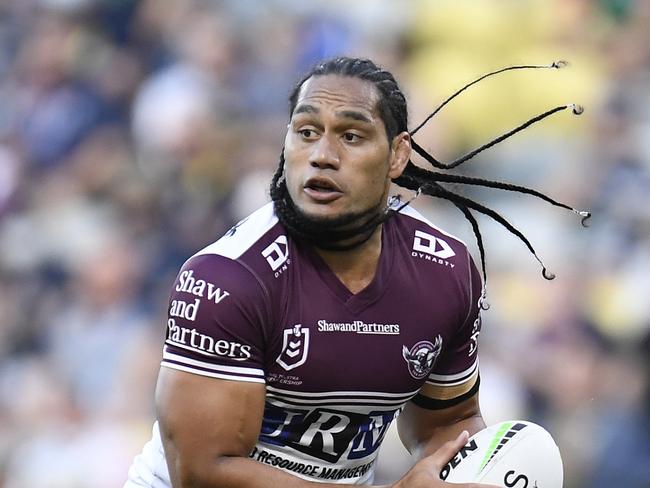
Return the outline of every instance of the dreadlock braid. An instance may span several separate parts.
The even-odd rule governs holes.
[[[521,186],[508,183],[460,175],[442,173],[429,171],[415,165],[409,160],[405,173],[416,175],[419,181],[423,183],[436,181],[439,182],[465,184],[493,188],[516,192],[531,195],[541,199],[553,205],[570,210],[583,217],[582,224],[586,227],[586,219],[590,218],[591,214],[589,212],[579,211],[536,190]]]
[[[582,113],[583,107],[571,104],[556,107],[532,118],[515,128],[509,131],[463,156],[447,164],[440,162],[428,153],[416,143],[412,140],[412,145],[413,149],[435,167],[442,169],[452,169],[467,161],[480,153],[519,132],[525,129],[531,125],[553,114],[571,107],[574,114],[578,115]]]
[[[522,241],[541,265],[543,277],[550,280],[556,277],[546,267],[527,238],[505,218],[495,211],[473,200],[444,188],[441,183],[466,184],[517,192],[537,197],[553,205],[570,210],[582,217],[584,227],[591,214],[560,202],[536,190],[508,183],[429,170],[419,167],[409,160],[402,174],[393,180],[395,184],[416,192],[416,196],[422,193],[447,200],[459,209],[470,223],[480,252],[483,280],[487,281],[485,251],[478,223],[472,211],[476,211],[493,219]],[[379,225],[398,212],[412,200],[407,201],[396,207],[390,203],[386,209],[372,208],[366,212],[328,223],[315,222],[297,208],[290,197],[284,176],[284,153],[282,151],[278,168],[272,179],[270,192],[277,216],[291,234],[321,248],[333,250],[344,250],[356,247],[369,239]],[[313,68],[294,88],[289,98],[290,117],[295,108],[302,85],[311,77],[333,74],[358,78],[373,83],[379,95],[377,109],[386,129],[389,143],[399,134],[407,130],[408,113],[406,99],[392,74],[366,59],[340,57],[322,63]],[[557,107],[542,113],[449,163],[440,162],[411,138],[413,151],[435,168],[443,170],[453,169],[493,146],[549,116],[566,109],[571,109],[576,116],[584,112],[581,106],[571,104]],[[425,120],[410,132],[411,136],[421,129],[440,109],[465,90],[487,77],[512,70],[553,68],[558,69],[567,65],[566,61],[558,61],[548,65],[534,65],[512,66],[493,71],[476,79],[462,87],[430,113]],[[400,197],[394,197],[399,204]]]
[[[555,278],[554,274],[549,272],[544,264],[537,254],[529,240],[515,227],[508,221],[495,211],[466,197],[457,194],[445,189],[440,185],[436,183],[433,185],[437,190],[433,196],[437,196],[448,200],[457,205],[461,205],[468,209],[472,209],[490,217],[502,225],[521,240],[541,265],[543,269],[542,274],[546,279],[551,280]],[[481,240],[478,234],[476,240]],[[430,187],[427,184],[427,189]],[[482,255],[482,260],[485,258]]]
[[[433,111],[414,129],[409,133],[413,135],[417,132],[446,105],[452,100],[462,93],[462,92],[486,78],[508,71],[526,69],[546,69],[550,68],[559,69],[567,66],[569,62],[562,60],[558,60],[549,65],[519,65],[502,68],[483,75],[462,87],[444,101]]]

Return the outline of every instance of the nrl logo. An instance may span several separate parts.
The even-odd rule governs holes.
[[[309,346],[309,329],[303,328],[301,324],[297,324],[290,328],[284,329],[283,334],[283,342],[282,351],[275,361],[288,371],[304,364],[307,358]]]
[[[442,349],[442,338],[439,334],[433,343],[426,341],[421,341],[417,343],[409,349],[403,345],[402,354],[407,364],[410,375],[416,379],[421,379],[427,376],[430,372],[434,364]]]

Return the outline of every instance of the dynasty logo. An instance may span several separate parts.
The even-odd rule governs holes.
[[[262,251],[262,254],[273,271],[275,272],[277,277],[284,269],[280,268],[288,262],[289,256],[288,241],[286,235],[280,235],[268,246]]]
[[[456,254],[449,244],[444,240],[422,231],[416,229],[415,233],[411,255],[415,257],[453,268],[456,265],[448,260]]]

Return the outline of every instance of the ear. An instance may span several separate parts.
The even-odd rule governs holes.
[[[394,137],[391,146],[391,150],[389,171],[388,175],[390,179],[398,178],[402,173],[408,162],[412,151],[410,134],[405,131]]]

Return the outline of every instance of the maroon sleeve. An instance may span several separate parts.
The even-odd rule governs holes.
[[[468,255],[469,264],[465,298],[464,302],[467,310],[466,319],[449,339],[447,344],[443,344],[440,356],[420,392],[420,400],[424,403],[428,403],[423,397],[433,400],[430,404],[432,408],[442,408],[455,404],[472,395],[478,391],[479,380],[478,361],[478,336],[480,332],[481,322],[480,312],[484,288],[482,279],[470,255]]]
[[[206,376],[224,379],[265,383],[264,358],[265,326],[268,322],[268,299],[265,289],[252,272],[239,262],[214,254],[197,255],[187,261],[179,273],[172,289],[168,311],[167,330],[162,362],[163,366]]]

